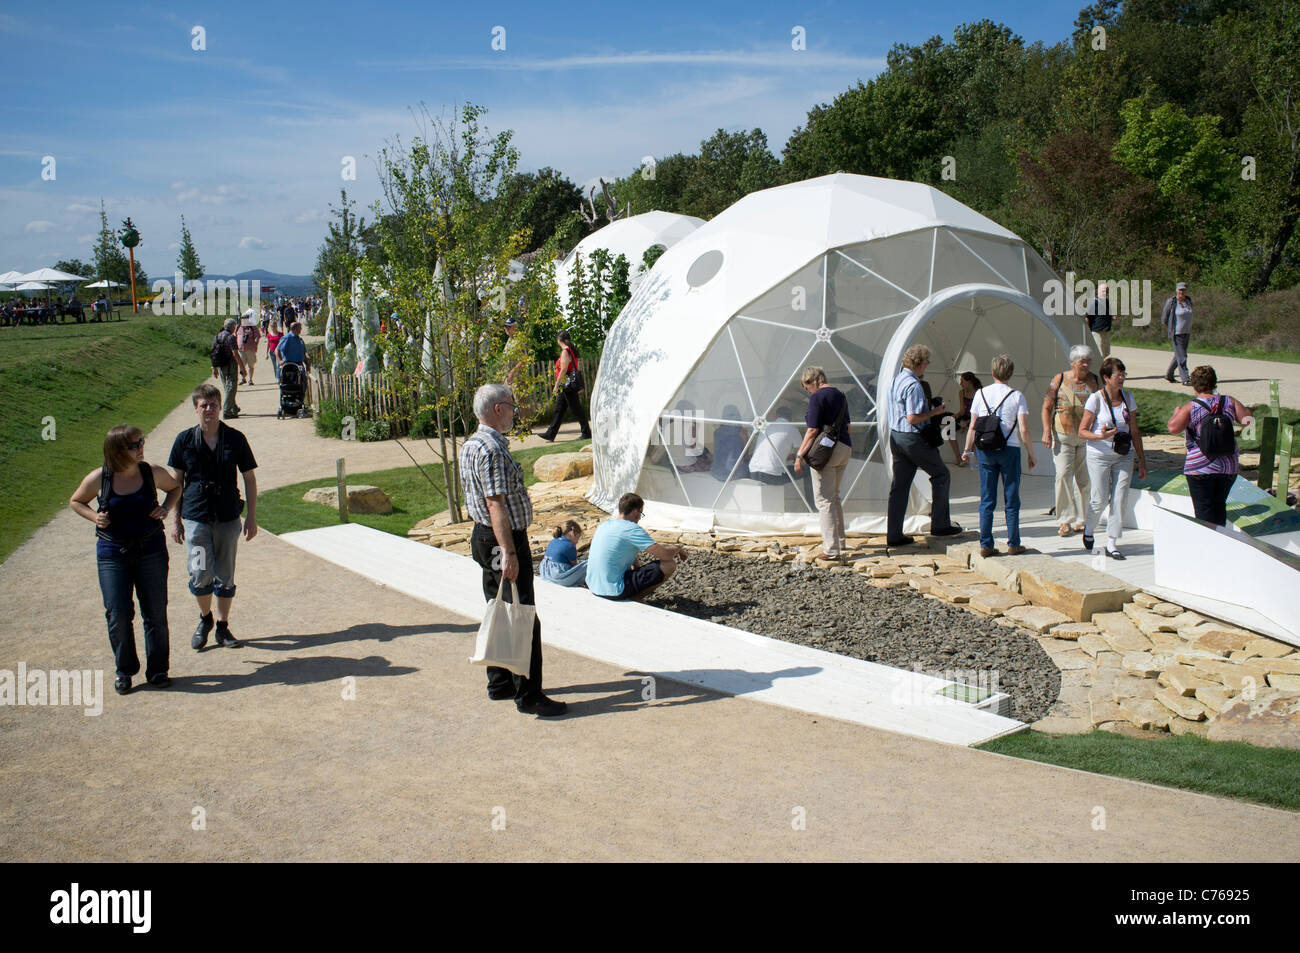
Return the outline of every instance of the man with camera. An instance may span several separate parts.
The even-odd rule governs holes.
[[[196,598],[201,617],[191,641],[192,648],[201,652],[215,624],[217,646],[240,647],[229,628],[229,615],[235,591],[234,576],[236,549],[241,530],[248,541],[256,535],[257,465],[245,436],[219,420],[222,392],[213,384],[203,383],[191,393],[199,425],[177,434],[167,464],[183,488],[182,502],[174,516],[171,536],[177,543],[185,542],[190,591]],[[248,513],[241,526],[240,517],[245,507],[236,483],[236,470],[242,473]],[[215,621],[212,604],[214,591],[216,596]]]

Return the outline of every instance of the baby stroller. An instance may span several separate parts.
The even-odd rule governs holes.
[[[279,385],[280,395],[280,404],[276,419],[282,419],[286,416],[309,417],[310,413],[305,406],[306,376],[305,364],[286,362],[281,364]]]

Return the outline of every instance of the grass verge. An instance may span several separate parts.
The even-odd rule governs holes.
[[[350,521],[403,537],[416,523],[448,508],[441,466],[423,466],[425,477],[415,466],[348,475],[350,485],[375,485],[392,497],[393,512],[389,514],[349,514]],[[275,534],[338,525],[338,510],[301,499],[308,489],[335,486],[333,476],[297,483],[259,494],[257,512],[259,526]],[[558,452],[575,452],[591,441],[581,440],[514,452],[514,457],[523,466],[526,486],[536,482],[532,472],[532,463],[540,456]]]
[[[207,354],[218,320],[175,319],[141,315],[117,322],[0,329],[4,345],[0,351],[0,467],[5,477],[5,493],[0,495],[0,562],[62,508],[85,474],[101,463],[104,434],[114,425],[129,422],[149,432],[211,372]],[[147,459],[164,463],[169,447],[148,447]]]
[[[1193,395],[1190,388],[1182,393],[1170,391],[1140,388],[1129,389],[1138,403],[1138,419],[1142,434],[1168,434],[1167,424],[1174,411],[1192,399]],[[1300,426],[1300,410],[1286,407],[1280,407],[1280,419],[1284,423]],[[1238,438],[1239,451],[1254,451],[1259,449],[1259,440],[1257,436],[1253,439]],[[1268,404],[1258,404],[1252,409],[1258,421],[1270,412]]]
[[[1292,811],[1300,811],[1300,750],[1258,747],[1240,742],[1216,742],[1189,735],[1137,739],[1097,730],[1085,735],[1052,735],[1032,730],[996,739],[979,746],[981,750],[1113,776],[1212,795],[1238,799]]]

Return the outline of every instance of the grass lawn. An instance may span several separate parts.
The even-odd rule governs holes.
[[[1032,730],[998,739],[979,746],[983,750],[1098,773],[1214,795],[1240,799],[1292,811],[1300,811],[1300,750],[1258,747],[1238,742],[1213,742],[1191,735],[1159,737],[1148,741],[1097,730],[1087,735],[1052,735]]]
[[[1181,393],[1154,389],[1136,388],[1130,390],[1138,404],[1138,420],[1143,434],[1168,434],[1167,423],[1175,410],[1192,399],[1192,391],[1188,389]],[[1282,422],[1300,426],[1300,410],[1282,407],[1280,411]],[[1240,451],[1254,451],[1259,449],[1259,441],[1257,437],[1249,440],[1240,437],[1238,443]],[[1270,412],[1267,404],[1259,404],[1253,408],[1257,421]]]
[[[0,558],[4,559],[62,507],[86,473],[102,464],[103,437],[114,424],[131,423],[149,432],[211,372],[208,351],[220,319],[162,318],[150,315],[131,316],[128,311],[121,322],[74,324],[0,329],[0,470],[5,476],[5,493],[0,495]],[[163,463],[169,447],[148,446],[147,459]]]
[[[389,514],[349,514],[350,521],[403,537],[416,523],[447,508],[441,465],[423,466],[425,476],[415,466],[347,475],[349,485],[376,485],[393,499],[393,512]],[[257,507],[258,524],[274,534],[338,525],[338,510],[301,500],[307,490],[316,487],[333,487],[336,482],[332,475],[259,493]],[[573,452],[588,444],[589,439],[545,446],[515,452],[514,457],[524,468],[526,486],[533,484],[532,464],[539,456],[559,452]]]

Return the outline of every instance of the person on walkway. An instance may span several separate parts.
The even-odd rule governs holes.
[[[280,366],[277,348],[284,335],[277,320],[273,320],[268,324],[266,335],[268,356],[273,368],[275,378],[278,382],[280,378]]]
[[[678,563],[687,561],[684,547],[659,544],[638,524],[644,514],[644,500],[636,493],[625,493],[618,500],[618,516],[602,522],[594,533],[588,556],[586,581],[590,592],[608,599],[642,601],[673,575]],[[634,567],[637,555],[646,550],[654,559],[642,565]]]
[[[225,395],[222,410],[222,419],[236,419],[240,412],[236,399],[238,384],[237,374],[242,378],[246,372],[246,365],[233,332],[237,324],[236,318],[231,317],[224,321],[223,329],[215,336],[211,351],[211,361],[213,368],[213,376],[221,380]]]
[[[910,489],[917,470],[922,469],[930,476],[932,491],[931,536],[947,536],[961,534],[962,528],[950,519],[949,496],[951,477],[937,450],[925,441],[920,429],[931,417],[942,416],[946,411],[944,403],[931,408],[926,400],[921,380],[931,358],[929,347],[913,344],[904,354],[901,370],[894,378],[890,391],[888,408],[892,462],[892,479],[888,503],[887,546],[899,546],[912,543],[914,538],[902,532]]]
[[[200,620],[190,643],[195,652],[203,649],[214,626],[213,595],[215,591],[215,639],[217,646],[241,647],[228,626],[235,591],[235,561],[240,532],[250,542],[257,533],[256,507],[257,499],[256,462],[244,434],[218,420],[219,391],[211,384],[201,384],[191,393],[198,425],[183,431],[176,436],[168,461],[176,480],[184,489],[181,507],[174,513],[172,539],[185,544],[190,588],[199,608]],[[236,471],[242,473],[248,513],[240,524],[245,505],[237,485]]]
[[[182,495],[180,486],[167,469],[144,461],[144,437],[141,429],[121,424],[108,431],[104,443],[104,464],[88,473],[70,499],[70,509],[96,525],[96,552],[99,582],[116,669],[115,689],[120,695],[131,691],[131,680],[140,670],[134,638],[132,592],[140,605],[144,633],[146,682],[158,687],[169,686],[169,633],[167,615],[167,577],[169,560],[163,521]],[[157,487],[166,493],[162,506],[157,505]],[[99,512],[92,511],[88,504],[99,497]]]
[[[1108,284],[1102,281],[1097,287],[1096,295],[1088,304],[1085,310],[1085,318],[1087,326],[1100,357],[1104,359],[1110,356],[1110,338],[1114,313],[1109,297]]]
[[[582,586],[585,581],[588,561],[578,559],[577,546],[582,536],[582,528],[575,520],[568,520],[563,525],[554,527],[553,540],[548,544],[540,569],[540,574],[543,579],[565,587]]]
[[[247,384],[253,387],[255,370],[258,356],[257,352],[261,334],[251,307],[244,323],[237,331],[236,338],[247,373]]]
[[[969,461],[976,443],[978,419],[987,416],[996,417],[1003,447],[996,449],[978,449],[981,494],[980,511],[980,552],[985,558],[997,555],[992,532],[998,480],[1002,480],[1004,495],[1004,514],[1008,537],[1008,554],[1019,555],[1027,550],[1021,543],[1019,527],[1021,462],[1021,447],[1026,448],[1030,470],[1037,466],[1028,426],[1028,412],[1024,394],[1007,384],[1014,371],[1014,363],[1010,355],[1002,354],[994,359],[991,368],[994,384],[979,391],[971,403],[972,422],[967,434],[963,459]]]
[[[1100,381],[1091,370],[1092,351],[1084,345],[1076,345],[1069,350],[1070,368],[1053,377],[1042,407],[1043,444],[1052,453],[1054,466],[1055,511],[1060,527],[1057,535],[1067,537],[1085,528],[1086,504],[1090,491],[1085,448],[1086,442],[1077,435],[1088,397],[1100,388]]]
[[[480,386],[474,394],[473,407],[479,426],[463,443],[459,455],[459,469],[466,509],[475,524],[470,536],[471,554],[482,570],[482,586],[486,602],[497,598],[503,580],[515,582],[520,605],[535,605],[533,566],[527,531],[533,519],[532,503],[524,484],[522,467],[512,458],[505,434],[513,427],[517,407],[511,388],[499,382]],[[543,660],[540,618],[534,617],[529,676],[516,675],[503,667],[487,667],[487,693],[492,700],[513,699],[519,712],[547,718],[563,714],[568,706],[543,695]]]
[[[554,441],[567,411],[571,409],[581,428],[581,439],[590,439],[592,435],[587,415],[581,400],[581,392],[586,388],[578,356],[567,330],[561,330],[556,338],[561,350],[555,366],[555,379],[553,391],[556,401],[554,417],[548,429],[540,435],[543,440]]]
[[[810,466],[814,500],[819,514],[819,525],[822,538],[822,552],[814,558],[839,559],[845,547],[845,534],[840,487],[843,475],[852,454],[847,395],[828,383],[823,367],[810,365],[804,368],[801,377],[801,385],[810,396],[805,418],[806,431],[794,461],[795,474],[799,475],[808,464],[808,457],[817,441],[824,439],[836,441],[829,460],[820,470]],[[829,428],[826,437],[821,436],[824,428]]]
[[[277,354],[281,363],[291,362],[303,364],[305,372],[310,373],[310,363],[307,353],[307,348],[301,337],[302,322],[294,321],[289,326],[289,331],[280,341],[277,347]]]
[[[1232,425],[1250,426],[1254,421],[1252,411],[1234,397],[1216,394],[1217,374],[1212,366],[1204,365],[1195,368],[1189,376],[1196,396],[1188,403],[1175,410],[1167,425],[1170,434],[1186,433],[1186,455],[1184,472],[1196,518],[1221,527],[1227,523],[1226,502],[1238,472],[1238,449]]]
[[[1187,352],[1193,316],[1193,307],[1191,297],[1186,293],[1187,285],[1183,282],[1177,282],[1175,296],[1167,299],[1162,309],[1162,323],[1172,343],[1173,355],[1165,376],[1168,382],[1173,383],[1175,368],[1179,372],[1181,382],[1185,385],[1191,385],[1187,364]]]
[[[1119,560],[1126,558],[1117,548],[1122,532],[1126,494],[1130,485],[1136,456],[1139,480],[1146,477],[1147,469],[1141,434],[1137,422],[1137,404],[1132,394],[1122,389],[1126,376],[1125,364],[1117,358],[1111,356],[1101,363],[1102,388],[1088,397],[1078,434],[1087,442],[1086,456],[1090,482],[1090,504],[1083,534],[1083,547],[1091,552],[1094,544],[1094,531],[1100,520],[1101,512],[1108,506],[1106,556]]]

